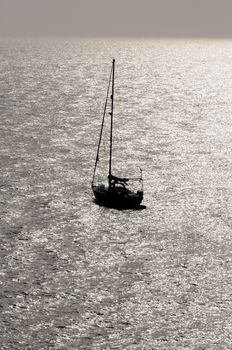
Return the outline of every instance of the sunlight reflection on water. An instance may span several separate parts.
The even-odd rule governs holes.
[[[231,41],[157,40],[57,40],[51,41],[0,41],[1,111],[1,223],[1,301],[2,313],[1,324],[3,349],[62,349],[183,349],[231,349],[231,336],[231,217],[231,150],[232,128],[231,109],[232,91],[231,87],[232,75],[231,63],[232,45]],[[140,166],[144,169],[145,211],[119,211],[98,206],[94,203],[91,191],[92,174],[108,78],[112,57],[116,57],[114,169],[123,175],[126,169],[131,171]]]

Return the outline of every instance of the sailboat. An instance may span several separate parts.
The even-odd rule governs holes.
[[[118,208],[138,208],[143,199],[143,186],[142,169],[140,169],[140,177],[138,178],[119,177],[112,174],[113,146],[113,139],[114,95],[115,62],[114,58],[112,64],[107,92],[102,121],[98,145],[96,158],[93,175],[92,182],[92,188],[95,198],[97,204],[102,205],[107,207]],[[107,180],[105,184],[101,183],[96,183],[96,170],[98,165],[99,159],[99,154],[102,140],[102,136],[105,122],[105,118],[109,99],[109,94],[111,101],[111,106],[109,114],[110,116],[110,136],[109,149],[108,172]],[[129,184],[131,180],[137,180],[140,184],[140,188],[135,190],[130,188]],[[111,89],[111,96],[110,94]]]

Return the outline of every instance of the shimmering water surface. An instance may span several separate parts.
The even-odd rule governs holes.
[[[231,309],[232,287],[231,257],[232,203],[232,160],[231,156],[232,134],[232,41],[162,40],[117,40],[45,39],[32,40],[0,39],[0,129],[1,167],[0,174],[1,246],[0,343],[2,349],[13,350],[73,349],[168,350],[178,349],[199,350],[228,350],[232,348],[232,324]],[[144,169],[145,211],[119,211],[97,206],[92,200],[91,181],[108,79],[113,56],[116,60],[115,102],[114,169],[124,175],[140,166]]]

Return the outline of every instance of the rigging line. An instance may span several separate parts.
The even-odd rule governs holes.
[[[104,108],[102,122],[101,127],[99,140],[97,152],[95,164],[93,176],[92,183],[92,186],[94,181],[96,169],[98,160],[99,160],[99,153],[101,142],[103,130],[105,117],[107,105],[109,93],[111,80],[112,76],[113,66],[111,69],[109,81],[108,86],[106,98]]]

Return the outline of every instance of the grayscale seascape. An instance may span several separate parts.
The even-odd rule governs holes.
[[[232,41],[227,40],[77,39],[0,39],[0,220],[0,264],[0,348],[6,350],[45,350],[49,349],[76,350],[183,350],[230,350],[232,346],[232,284],[231,261],[232,210]],[[144,210],[117,210],[100,207],[94,203],[91,188],[91,182],[112,57],[116,58],[114,150],[113,168],[122,175],[143,168],[144,182]]]

